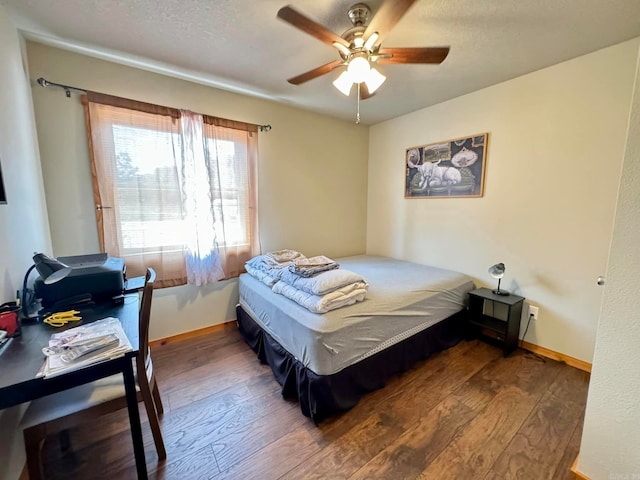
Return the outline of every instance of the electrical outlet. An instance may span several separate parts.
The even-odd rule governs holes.
[[[533,316],[533,320],[536,321],[538,320],[539,307],[537,306],[529,305],[528,309],[529,317],[530,319],[532,315]]]

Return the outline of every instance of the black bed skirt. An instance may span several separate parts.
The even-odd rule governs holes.
[[[239,330],[245,341],[256,353],[260,361],[270,366],[276,379],[282,387],[282,395],[286,398],[297,398],[303,414],[317,422],[341,411],[347,410],[355,406],[364,394],[383,387],[391,376],[409,369],[418,361],[434,353],[452,347],[461,341],[464,337],[466,311],[462,311],[416,334],[332,375],[319,375],[307,368],[267,333],[238,305],[236,309]]]

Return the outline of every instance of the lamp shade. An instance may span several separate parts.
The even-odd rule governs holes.
[[[22,319],[26,321],[39,319],[38,314],[34,315],[30,315],[30,307],[32,302],[29,299],[30,295],[27,290],[27,285],[29,276],[33,269],[37,270],[45,284],[50,284],[55,283],[61,280],[71,273],[72,268],[63,263],[44,254],[35,252],[32,258],[33,264],[28,268],[24,277],[21,302],[22,314]]]
[[[364,44],[364,47],[366,50],[371,52],[373,48],[379,37],[379,35],[377,32],[373,32]]]
[[[373,94],[385,81],[386,77],[375,68],[372,67],[368,72],[364,81],[367,87],[369,94]],[[349,96],[354,83],[351,74],[347,71],[343,71],[340,75],[332,84],[342,93],[347,96]]]
[[[501,280],[504,276],[506,269],[504,263],[498,263],[488,268],[488,273],[494,278],[498,279],[498,284],[497,289],[491,291],[496,295],[507,296],[511,294],[507,291],[501,290],[500,286]]]
[[[67,276],[72,270],[69,266],[55,259],[53,259],[42,253],[35,253],[33,257],[33,261],[36,269],[42,278],[45,284],[50,284],[58,282]]]
[[[504,263],[497,263],[489,268],[488,273],[494,278],[499,279],[503,277],[506,270]]]
[[[386,79],[386,77],[382,74],[375,68],[372,67],[369,72],[366,79],[365,78],[365,83],[367,87],[369,93],[372,94],[383,84]]]
[[[347,71],[344,71],[332,84],[342,93],[347,96],[349,96],[353,83],[349,74]]]
[[[358,55],[353,57],[349,62],[347,69],[349,75],[353,83],[360,83],[365,81],[370,71],[370,65],[368,60],[363,56]]]

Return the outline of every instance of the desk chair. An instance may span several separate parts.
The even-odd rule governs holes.
[[[30,480],[37,480],[42,478],[41,450],[46,436],[63,432],[77,425],[93,419],[97,416],[116,411],[126,407],[125,391],[122,376],[118,374],[87,384],[33,401],[23,416],[22,423],[27,459],[27,464]],[[148,342],[150,315],[154,284],[156,273],[149,267],[146,274],[139,315],[139,352],[136,358],[136,386],[139,402],[144,401],[159,460],[166,459],[166,452],[158,419],[163,413],[163,407],[153,369]]]

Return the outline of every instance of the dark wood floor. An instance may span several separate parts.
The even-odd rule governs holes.
[[[572,479],[568,469],[578,453],[589,375],[574,368],[518,350],[505,360],[499,349],[476,340],[462,343],[425,361],[388,383],[387,387],[367,395],[354,409],[316,426],[300,413],[297,403],[283,400],[269,368],[258,363],[253,352],[244,344],[235,328],[156,348],[152,354],[166,411],[161,423],[168,455],[166,463],[159,465],[142,405],[143,428],[150,479],[303,479],[318,478],[381,479]],[[62,455],[56,438],[47,439],[44,456],[47,479],[136,478],[126,410],[106,416],[97,422],[71,431],[72,450]]]

